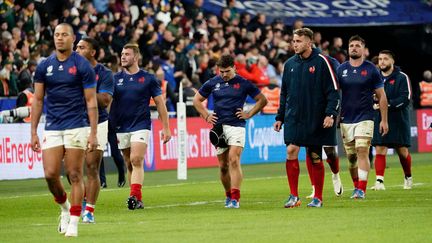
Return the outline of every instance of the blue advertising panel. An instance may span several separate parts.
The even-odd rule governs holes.
[[[277,132],[273,130],[273,124],[275,121],[275,115],[258,115],[246,121],[246,138],[244,152],[242,153],[241,162],[243,164],[251,164],[271,162],[285,162],[286,158],[286,147],[283,136],[283,131]],[[305,149],[301,148],[299,155],[299,160],[305,160]]]
[[[252,1],[238,0],[236,3],[236,8],[239,13],[246,12],[255,15],[258,13],[262,13],[266,15],[267,19],[271,21],[276,18],[280,19],[287,24],[292,24],[295,19],[302,19],[306,26],[361,26],[384,25],[398,25],[419,24],[432,23],[432,7],[427,4],[427,1],[421,0],[258,0]],[[203,10],[219,15],[222,8],[226,6],[226,0],[210,0],[204,1]],[[195,0],[186,0],[187,3],[193,3]]]

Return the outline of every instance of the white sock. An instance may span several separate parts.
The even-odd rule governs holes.
[[[78,224],[80,217],[78,216],[70,216],[70,220],[69,224],[78,225]]]
[[[71,206],[70,205],[69,201],[67,199],[64,203],[60,204],[60,205],[62,212],[69,212]]]
[[[377,181],[378,180],[382,180],[380,181],[384,182],[384,176],[376,176]]]
[[[358,169],[358,176],[360,181],[367,181],[368,177],[368,171],[360,169],[359,167]]]

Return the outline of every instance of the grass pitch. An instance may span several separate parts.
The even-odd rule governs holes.
[[[218,168],[192,169],[188,171],[188,181],[176,181],[176,171],[146,172],[143,192],[144,210],[128,211],[125,202],[129,194],[129,188],[117,188],[116,175],[109,175],[108,180],[108,188],[101,191],[95,213],[96,225],[79,224],[79,238],[68,239],[57,233],[59,209],[49,193],[44,180],[0,181],[0,242],[58,242],[62,241],[99,242],[299,242],[432,242],[431,230],[432,226],[432,154],[413,154],[413,168],[414,188],[410,190],[403,190],[403,172],[396,155],[387,157],[387,168],[385,176],[386,191],[367,191],[366,200],[349,200],[352,190],[352,184],[346,166],[346,158],[341,158],[341,177],[345,191],[341,198],[334,196],[329,167],[326,164],[326,176],[324,190],[324,207],[319,209],[305,207],[310,200],[305,198],[311,190],[304,162],[301,162],[301,171],[299,189],[303,206],[289,210],[282,207],[289,193],[284,163],[253,165],[243,166],[244,177],[240,209],[227,209],[223,207],[224,193],[218,178]],[[372,170],[369,176],[369,187],[373,185],[376,173]]]

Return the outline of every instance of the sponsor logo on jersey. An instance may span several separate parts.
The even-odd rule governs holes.
[[[63,71],[64,70],[63,65],[60,65],[58,69],[58,71]]]
[[[342,77],[347,77],[348,70],[346,69],[344,69],[342,75]]]
[[[121,79],[119,79],[117,85],[119,86],[123,85],[123,78]]]
[[[215,86],[214,92],[215,91],[220,90],[220,83],[217,83]]]
[[[53,75],[52,70],[53,72],[53,66],[51,65],[47,67],[47,71],[46,76],[52,76]]]

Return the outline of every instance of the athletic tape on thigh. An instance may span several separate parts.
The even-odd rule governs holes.
[[[319,161],[323,160],[322,159],[322,147],[320,146],[312,146],[307,148],[307,152],[310,157],[314,163],[318,160]]]
[[[349,142],[351,143],[344,143],[344,147],[347,155],[352,154],[356,154],[356,149],[355,149],[356,147],[354,142]]]

